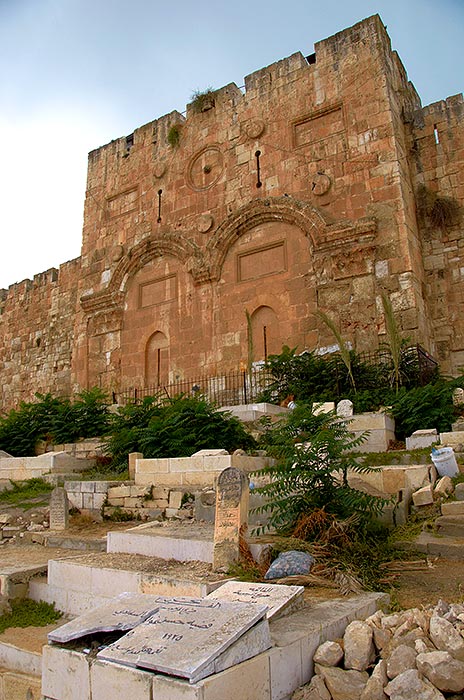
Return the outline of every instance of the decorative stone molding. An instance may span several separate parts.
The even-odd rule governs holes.
[[[188,261],[194,261],[189,263],[194,277],[198,274],[203,278],[205,274],[203,258],[200,250],[196,244],[177,234],[166,233],[159,237],[149,236],[130,249],[126,255],[122,257],[113,273],[106,289],[88,295],[82,296],[80,300],[83,310],[88,313],[122,306],[128,281],[139,270],[156,257],[163,255],[170,255],[177,258],[184,264]]]

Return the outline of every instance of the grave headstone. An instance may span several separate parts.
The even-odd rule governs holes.
[[[265,618],[267,607],[240,603],[230,603],[212,599],[176,598],[157,597],[158,611],[118,640],[98,653],[97,658],[128,666],[147,669],[187,679],[191,682],[195,682],[217,671],[216,661],[224,658],[224,652],[232,652],[232,645],[248,634],[254,634],[255,647],[244,651],[247,659],[263,650],[263,643],[270,645],[267,623],[261,623],[264,634],[261,642],[256,637],[256,630],[252,629]],[[245,659],[231,653],[231,665]]]
[[[139,459],[143,459],[143,453],[137,452],[132,452],[134,453],[129,453],[128,458],[129,479],[133,480],[135,479],[136,469],[136,461]]]
[[[303,605],[304,586],[291,586],[275,584],[268,584],[233,581],[228,581],[218,588],[208,594],[207,598],[226,601],[264,605],[268,605],[267,619],[275,618],[296,610]]]
[[[55,487],[51,494],[49,507],[50,511],[50,530],[57,531],[66,530],[68,526],[69,516],[69,504],[66,490],[62,487]]]
[[[344,418],[349,418],[353,416],[353,404],[350,400],[346,399],[347,400],[342,400],[338,402],[336,409],[337,416]]]
[[[246,532],[248,515],[249,487],[247,476],[236,467],[229,467],[222,471],[218,478],[216,497],[213,561],[213,570],[218,571],[227,571],[231,564],[239,560],[239,552],[240,536]]]
[[[458,387],[454,389],[453,394],[453,404],[456,406],[462,406],[464,403],[464,389]]]
[[[52,642],[65,644],[70,641],[101,632],[121,631],[125,632],[131,630],[146,619],[158,609],[157,596],[154,596],[125,592],[113,600],[74,619],[49,633],[48,640]]]

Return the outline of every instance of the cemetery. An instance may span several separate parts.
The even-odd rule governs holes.
[[[464,645],[461,634],[464,605],[449,601],[388,614],[390,596],[349,577],[325,578],[316,539],[311,554],[295,551],[279,556],[264,577],[281,512],[266,507],[279,480],[276,451],[203,448],[187,456],[144,458],[142,451],[128,454],[126,478],[86,479],[102,448],[97,440],[60,445],[37,457],[0,456],[0,471],[6,480],[27,482],[29,465],[39,460],[43,482],[49,484],[47,508],[37,507],[37,518],[15,520],[8,507],[0,515],[0,587],[6,609],[13,600],[26,599],[53,604],[64,616],[46,628],[33,628],[33,641],[0,641],[0,699],[28,700],[124,700],[130,691],[134,700],[235,699],[241,700],[372,699],[388,696],[401,699],[413,691],[417,697],[443,698],[464,687]],[[398,541],[398,547],[423,553],[424,559],[404,560],[406,570],[424,571],[437,556],[457,563],[464,559],[464,489],[456,477],[464,435],[457,420],[452,431],[417,430],[407,438],[407,450],[386,451],[395,436],[395,422],[386,412],[354,414],[351,400],[315,404],[310,411],[315,441],[321,427],[340,431],[354,448],[345,464],[348,488],[382,503],[376,517],[390,527],[408,524],[411,514],[439,507],[433,530],[423,529],[414,541]],[[277,432],[286,429],[303,411],[262,403],[234,407],[234,413],[251,428],[266,414]],[[314,458],[310,441],[293,447],[294,469],[297,473],[301,454],[309,465]],[[75,513],[88,521],[89,535],[76,535],[71,524]],[[235,564],[260,570],[260,580],[245,581]],[[298,553],[306,560],[301,575],[287,571],[289,559],[294,566]],[[377,468],[360,466],[383,455],[384,464]],[[344,457],[331,451],[331,467],[337,469]],[[319,446],[316,456],[322,470],[328,460]],[[115,513],[127,516],[127,523],[109,520]],[[92,522],[99,528],[99,536],[91,536]],[[299,490],[293,489],[291,499],[298,502]]]

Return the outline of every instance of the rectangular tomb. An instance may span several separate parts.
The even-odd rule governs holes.
[[[262,622],[267,612],[267,606],[224,602],[219,600],[207,599],[156,597],[158,610],[142,623],[99,653],[97,658],[124,665],[151,670],[187,679],[193,683],[224,668],[224,653],[230,652],[229,665],[233,665],[264,651],[271,646],[267,621]],[[260,630],[254,630],[240,654],[234,654],[230,647],[254,627],[261,622]],[[222,657],[221,669],[214,663]]]
[[[233,602],[238,602],[259,605],[268,605],[267,619],[274,619],[290,612],[293,612],[304,605],[303,597],[304,593],[304,586],[292,586],[273,584],[268,584],[233,581],[228,581],[206,596],[212,599]]]

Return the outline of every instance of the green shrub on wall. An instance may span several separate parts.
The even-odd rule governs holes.
[[[225,412],[219,411],[205,399],[180,395],[171,399],[160,396],[147,398],[140,404],[130,404],[119,409],[113,420],[111,435],[106,446],[107,453],[113,457],[113,467],[125,469],[127,465],[127,457],[130,452],[142,452],[145,458],[179,457],[188,456],[201,449],[225,449],[230,452],[238,448],[249,449],[255,446],[254,440],[239,421]]]
[[[36,394],[37,400],[33,402],[21,402],[19,408],[11,410],[8,414],[0,418],[0,448],[14,456],[34,456],[37,442],[42,441],[57,444],[73,442],[80,438],[99,437],[107,433],[110,425],[110,415],[108,411],[108,398],[99,388],[79,393],[74,401],[53,396],[49,394]]]

